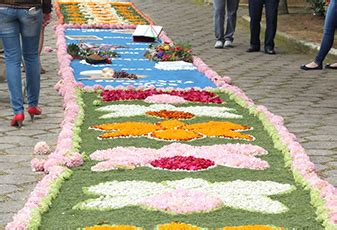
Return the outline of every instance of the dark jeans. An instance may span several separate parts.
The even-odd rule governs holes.
[[[250,44],[252,48],[260,49],[260,32],[261,28],[260,24],[263,10],[263,6],[265,5],[266,21],[266,28],[264,46],[266,48],[274,48],[275,44],[274,43],[274,39],[276,34],[277,26],[277,16],[278,10],[279,0],[249,0],[249,13],[251,21],[250,22],[250,29],[251,35]]]
[[[331,0],[330,4],[328,8],[327,14],[325,19],[323,39],[322,40],[320,49],[315,59],[315,63],[319,65],[321,65],[323,61],[327,55],[333,45],[335,31],[337,27],[337,0]]]

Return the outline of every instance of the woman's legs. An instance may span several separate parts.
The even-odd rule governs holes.
[[[17,18],[17,9],[4,7],[0,9],[0,37],[2,38],[4,49],[6,69],[6,75],[10,98],[11,103],[14,114],[23,113],[23,99],[22,94],[21,71],[21,56],[20,33],[20,24]]]
[[[10,98],[12,107],[14,114],[23,113],[24,109],[23,108],[22,81],[21,80],[21,50],[19,34],[15,36],[11,37],[3,37],[3,42],[5,54],[6,71],[6,75],[8,87],[10,94]]]
[[[334,0],[330,2],[330,3],[325,20],[324,27],[324,31],[323,38],[322,40],[320,49],[314,61],[305,65],[301,65],[301,69],[305,70],[318,69],[322,69],[322,67],[323,61],[330,50],[333,44],[334,40],[334,36],[335,30],[337,26],[337,7],[336,0]]]
[[[315,59],[315,63],[318,65],[322,65],[323,61],[327,55],[333,45],[335,31],[337,27],[337,6],[336,1],[331,1],[327,13],[324,26],[324,31],[323,38],[322,40],[320,49]]]
[[[42,66],[41,59],[41,55],[44,43],[44,35],[45,27],[43,27],[42,26],[40,35],[39,50],[39,58],[40,68],[40,72],[41,74],[45,74],[46,72],[46,71]]]
[[[39,50],[39,46],[40,34],[42,19],[42,14],[41,10],[38,10],[32,14],[28,14],[22,11],[19,17],[20,21],[22,42],[22,52],[25,64],[26,70],[26,78],[27,90],[28,102],[29,106],[35,107],[38,105],[40,89],[40,73]]]

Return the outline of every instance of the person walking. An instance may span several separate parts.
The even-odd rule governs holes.
[[[52,6],[50,0],[43,0],[42,4],[40,0],[0,0],[0,37],[2,40],[4,48],[6,71],[6,75],[9,91],[11,104],[14,114],[14,116],[9,125],[21,127],[25,117],[24,114],[23,99],[21,75],[21,61],[23,56],[25,68],[28,102],[28,107],[27,111],[33,120],[34,116],[43,113],[38,106],[40,89],[40,79],[39,48],[39,41],[43,14],[50,14]]]
[[[215,32],[216,42],[214,46],[217,49],[225,47],[233,47],[234,34],[236,26],[237,16],[237,12],[239,5],[239,0],[214,0],[214,20]],[[224,28],[225,20],[225,14],[226,16],[226,32]]]
[[[277,28],[277,20],[279,0],[248,0],[249,7],[250,23],[250,46],[246,52],[256,52],[260,51],[260,34],[261,26],[260,26],[262,15],[264,5],[265,7],[266,23],[266,27],[264,45],[264,49],[265,53],[273,55],[275,52],[274,48],[275,46],[274,39],[276,34]]]
[[[334,41],[335,29],[336,31],[337,25],[337,0],[331,0],[328,8],[324,24],[324,29],[323,38],[321,44],[320,49],[313,62],[307,64],[300,67],[303,70],[321,70],[323,67],[323,62],[333,45]],[[331,69],[336,69],[337,71],[337,63],[333,63],[335,64],[327,64],[324,68]]]

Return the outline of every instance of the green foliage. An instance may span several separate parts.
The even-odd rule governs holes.
[[[306,0],[307,2],[311,4],[311,9],[312,7],[313,12],[315,15],[324,16],[326,12],[326,8],[327,8],[325,0]]]

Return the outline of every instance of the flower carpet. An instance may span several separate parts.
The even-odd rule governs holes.
[[[136,27],[127,20],[123,25],[113,22],[89,24],[85,19],[72,24],[63,24],[63,20],[76,12],[86,15],[93,5],[123,5],[127,3],[114,3],[106,1],[83,2],[87,7],[78,6],[79,2],[56,2],[60,24],[56,27],[60,81],[54,88],[64,97],[64,118],[56,149],[45,159],[32,159],[32,166],[35,171],[43,171],[46,175],[37,185],[23,208],[13,217],[13,221],[7,225],[5,229],[157,229],[164,230],[187,229],[248,229],[337,229],[337,192],[334,187],[317,176],[315,168],[294,136],[284,127],[282,118],[271,113],[263,106],[257,106],[238,88],[230,84],[230,78],[220,76],[209,68],[200,58],[193,56],[191,62],[168,60],[185,49],[179,45],[174,46],[164,32],[155,44],[132,42],[131,32]],[[85,58],[75,59],[69,53],[69,44],[80,44],[86,47],[84,52],[102,54],[102,47],[114,47],[115,57],[105,56],[111,63],[88,63]],[[104,68],[145,77],[136,79],[127,79],[102,76]],[[156,61],[146,57],[153,49],[157,54],[171,50],[172,55],[166,60]],[[124,14],[138,13],[150,21],[143,13],[132,5],[123,10]]]

